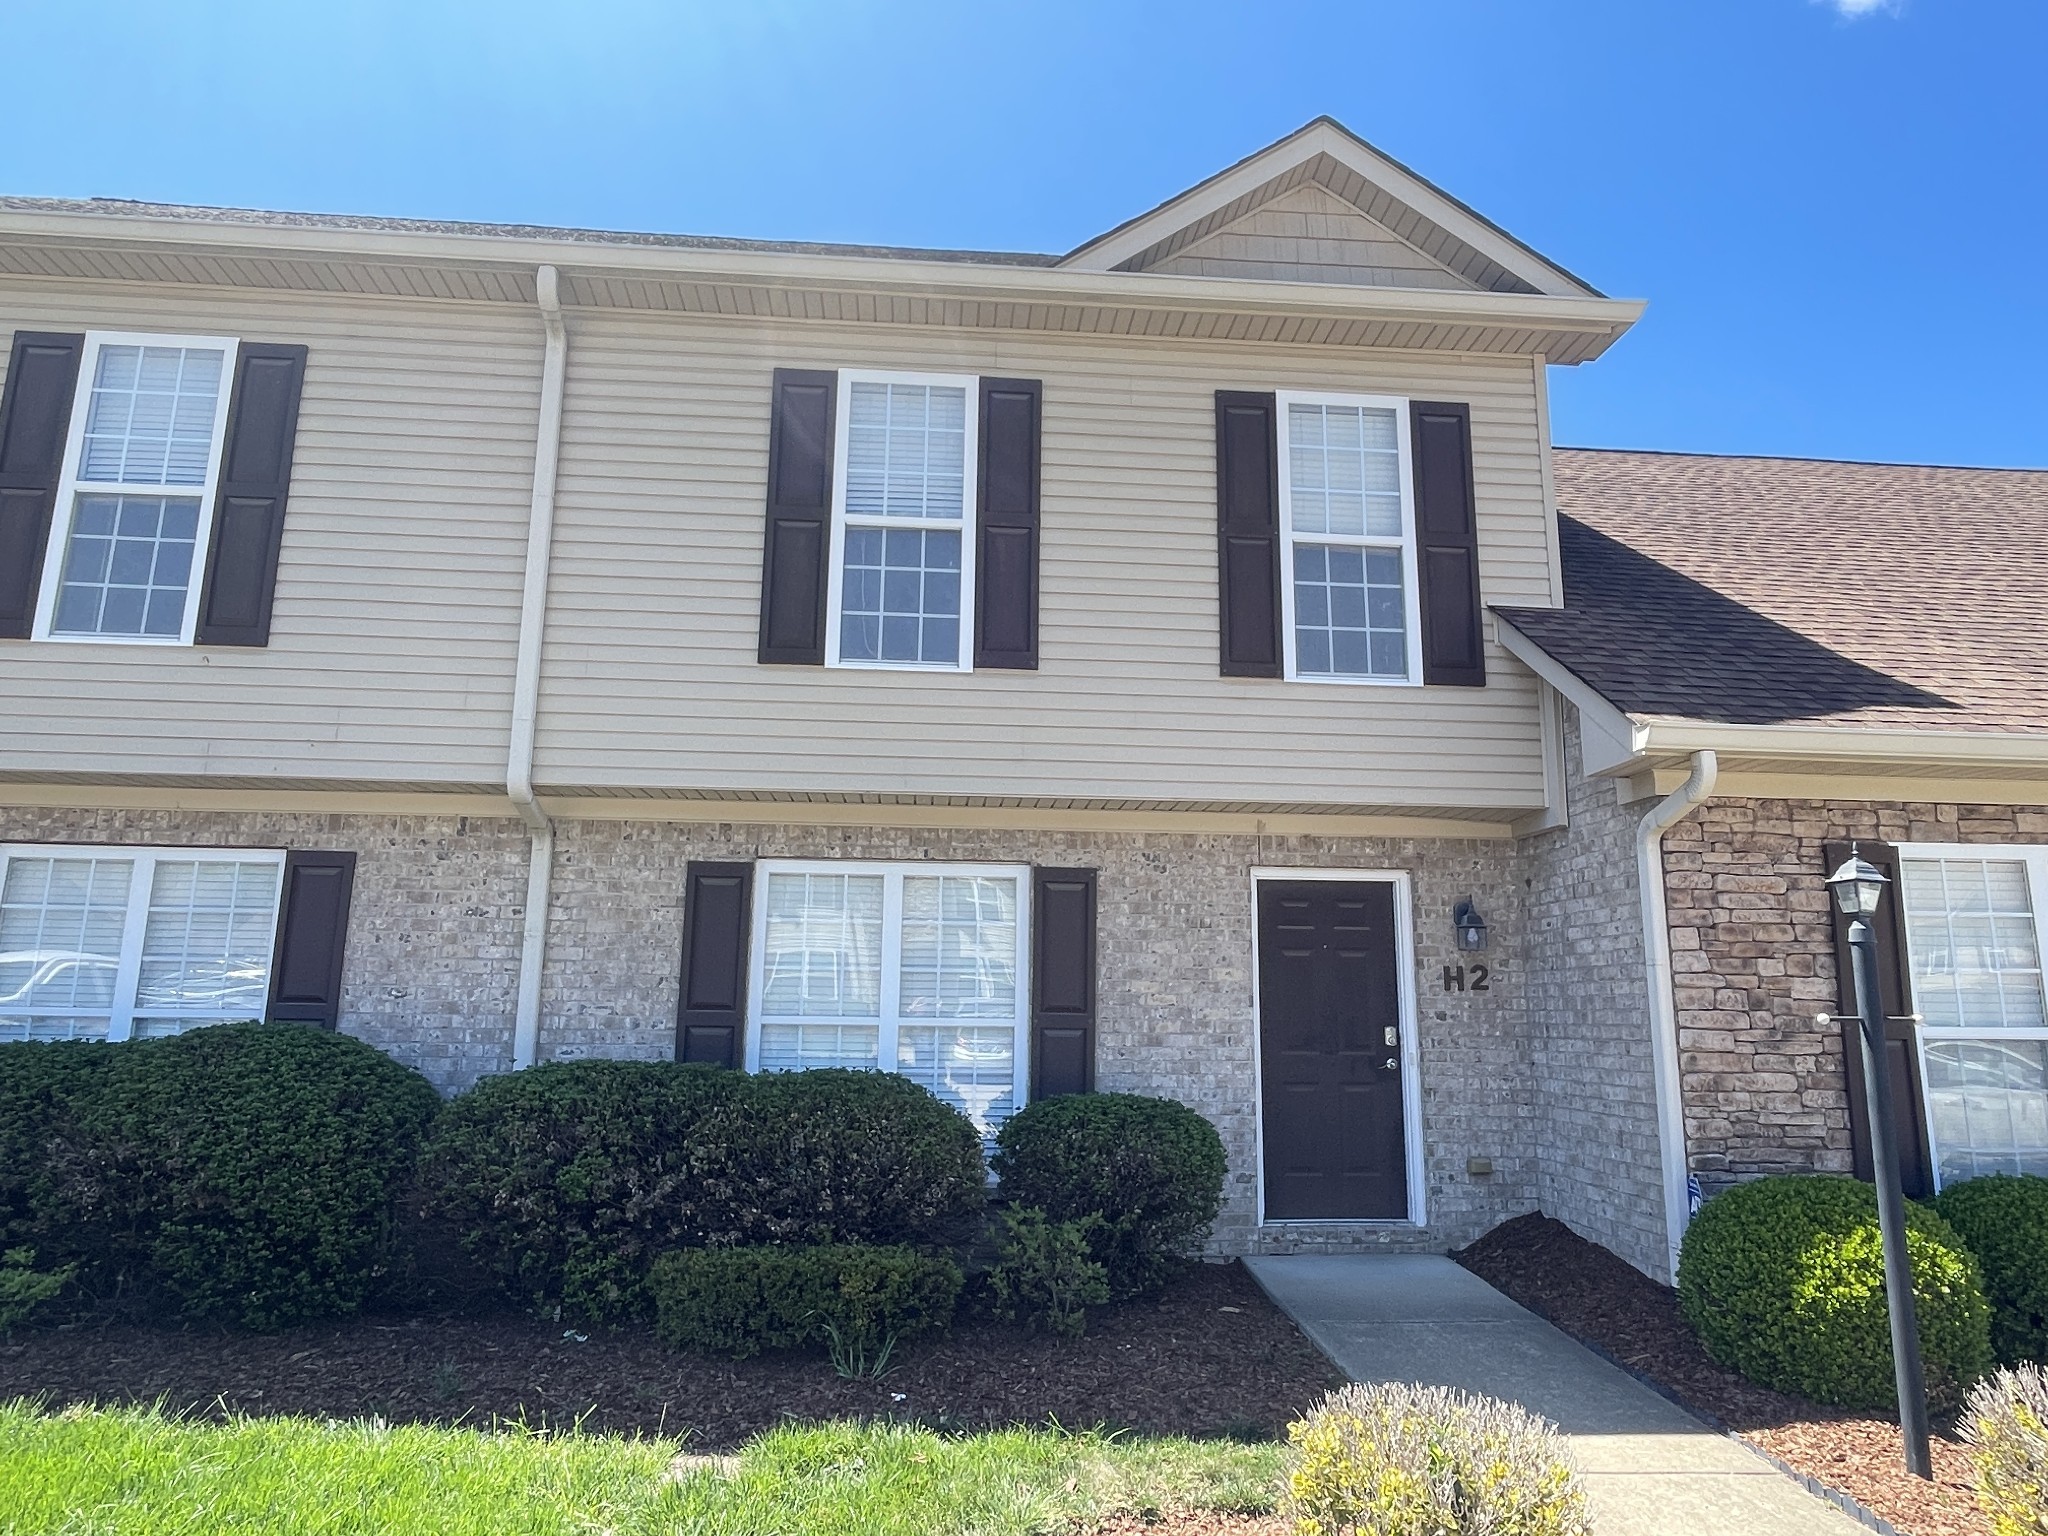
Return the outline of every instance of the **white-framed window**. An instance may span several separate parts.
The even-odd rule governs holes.
[[[986,1138],[1023,1102],[1027,1061],[1029,868],[1019,866],[763,861],[757,866],[746,1057],[747,1070],[771,1071],[826,1067],[890,1070],[910,1077],[971,1117]]]
[[[1919,1039],[1924,1098],[1937,1187],[1991,1172],[2048,1174],[2048,1000],[2044,1000],[2039,915],[2048,908],[2048,848],[1899,845],[1900,890]]]
[[[89,332],[85,341],[41,585],[35,639],[185,645],[193,642],[202,570],[218,481],[237,343],[233,338]]]
[[[979,380],[973,376],[848,370],[838,373],[826,661],[828,665],[966,671],[972,667],[976,468]]]
[[[282,850],[54,845],[0,845],[0,1041],[140,1038],[174,1033],[204,1024],[260,1018],[266,1009],[284,859]]]
[[[1395,397],[1281,391],[1277,392],[1284,673],[1289,680],[1388,685],[1416,685],[1420,678],[1420,623],[1408,401]]]

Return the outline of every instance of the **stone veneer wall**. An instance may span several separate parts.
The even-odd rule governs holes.
[[[2048,807],[1730,798],[1713,800],[1667,834],[1664,845],[1690,1164],[1709,1186],[1746,1175],[1786,1172],[1846,1172],[1852,1167],[1845,1071],[1839,1024],[1818,1025],[1814,1016],[1837,1008],[1836,964],[1824,877],[1824,843],[1861,837],[1899,843],[2038,843],[2048,839]]]
[[[1539,1208],[1661,1280],[1669,1277],[1651,1032],[1633,836],[1644,806],[1624,806],[1613,781],[1589,781],[1583,777],[1577,711],[1567,706],[1565,769],[1570,825],[1529,840],[1529,1006],[1538,1124]]]
[[[1170,1096],[1192,1103],[1219,1126],[1231,1163],[1215,1245],[1221,1251],[1369,1247],[1439,1249],[1468,1241],[1538,1201],[1537,1119],[1526,1040],[1523,870],[1514,842],[847,828],[595,821],[560,822],[541,1031],[542,1057],[666,1057],[672,1052],[685,862],[691,859],[811,858],[950,859],[1099,867],[1099,1085]],[[1259,865],[1405,869],[1413,879],[1429,1226],[1426,1231],[1306,1225],[1256,1229],[1250,870]],[[507,1067],[528,839],[513,820],[384,816],[0,810],[0,840],[240,844],[352,849],[360,855],[345,972],[343,1027],[423,1070],[445,1092]],[[1472,895],[1499,935],[1487,957],[1497,981],[1487,994],[1443,992],[1441,967],[1460,958],[1451,947],[1451,906]],[[1467,1174],[1472,1156],[1492,1159],[1492,1175]]]

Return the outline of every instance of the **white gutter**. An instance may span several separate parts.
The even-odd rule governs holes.
[[[530,830],[531,843],[513,1038],[514,1070],[533,1066],[537,1059],[554,841],[554,826],[538,803],[532,782],[541,664],[565,383],[567,336],[560,304],[557,269],[541,264],[535,274],[537,301],[546,333],[509,740],[506,793]]]
[[[1719,771],[1715,752],[1704,750],[1693,753],[1689,778],[1642,817],[1637,830],[1636,853],[1652,1033],[1653,1063],[1669,1265],[1674,1284],[1680,1243],[1689,1218],[1689,1189],[1673,975],[1661,846],[1664,833],[1696,809],[1711,793]]]

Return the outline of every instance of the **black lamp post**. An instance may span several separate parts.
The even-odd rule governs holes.
[[[1873,919],[1890,881],[1879,870],[1856,854],[1852,844],[1851,855],[1826,881],[1841,912],[1851,919],[1848,938],[1853,960],[1855,996],[1861,1032],[1865,1093],[1884,1258],[1885,1277],[1906,1467],[1910,1474],[1931,1480],[1927,1397],[1917,1326],[1886,1044]]]

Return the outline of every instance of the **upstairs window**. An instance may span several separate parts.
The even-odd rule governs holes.
[[[191,644],[198,616],[200,552],[206,549],[220,468],[236,342],[232,339],[87,333],[57,497],[55,524],[45,567],[37,638]]]
[[[1351,683],[1411,684],[1418,681],[1420,647],[1413,496],[1406,400],[1389,398],[1279,392],[1279,413],[1283,631],[1286,678]]]
[[[827,664],[964,671],[972,667],[974,533],[970,509],[976,466],[976,378],[848,371],[839,374],[832,560],[829,574]]]
[[[62,846],[0,847],[0,1040],[122,1040],[175,1033],[199,1025],[264,1017],[268,996],[284,859],[283,852]]]

